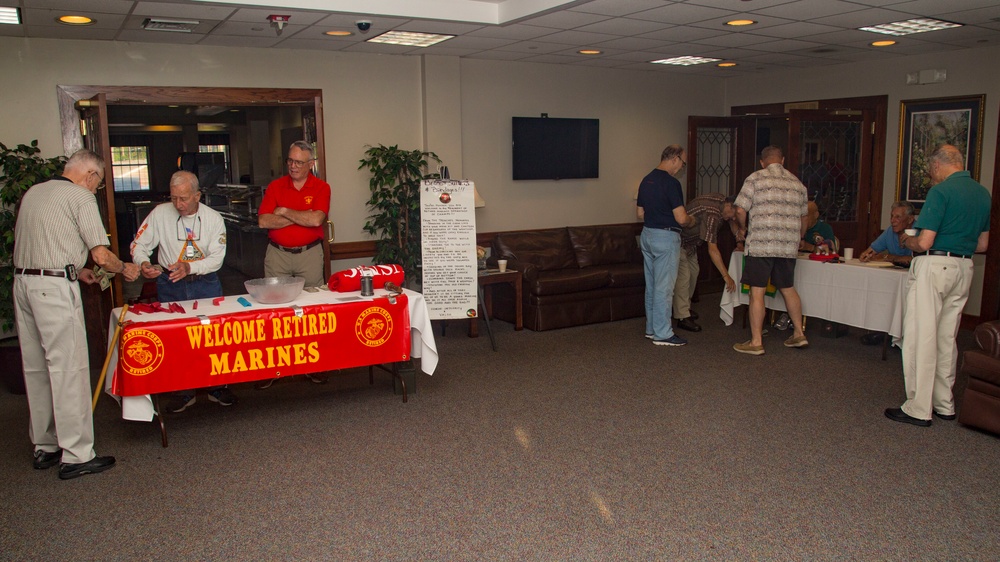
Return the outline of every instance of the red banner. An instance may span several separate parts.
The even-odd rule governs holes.
[[[119,358],[112,385],[112,392],[120,397],[167,392],[410,360],[410,322],[406,295],[398,295],[393,305],[387,298],[336,304],[322,304],[297,308],[274,308],[244,311],[207,317],[207,322],[192,316],[179,317],[175,320],[127,323],[122,329],[118,350]]]

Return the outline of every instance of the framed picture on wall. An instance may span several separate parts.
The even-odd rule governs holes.
[[[983,114],[985,94],[976,96],[914,100],[902,100],[901,105],[899,152],[897,174],[897,200],[909,200],[917,209],[921,207],[931,186],[928,170],[929,158],[936,147],[942,144],[955,145],[965,157],[966,168],[974,179],[979,180],[982,142]]]

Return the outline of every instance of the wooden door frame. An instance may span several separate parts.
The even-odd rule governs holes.
[[[1000,125],[998,125],[997,140],[994,163],[990,223],[990,229],[984,274],[982,294],[979,317],[980,322],[997,320],[1000,315],[1000,269],[994,266],[1000,262],[1000,173]]]
[[[792,109],[818,109],[830,111],[841,110],[869,110],[873,111],[874,127],[872,142],[870,192],[867,233],[882,233],[881,218],[882,214],[885,170],[885,154],[887,130],[888,95],[873,96],[816,100],[804,100],[764,104],[737,106],[731,108],[731,115],[761,115],[782,116]]]

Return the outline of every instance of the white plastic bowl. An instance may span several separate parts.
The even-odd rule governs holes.
[[[245,281],[244,285],[251,297],[258,302],[264,304],[277,304],[290,302],[296,299],[303,291],[305,279],[298,277],[269,277]]]

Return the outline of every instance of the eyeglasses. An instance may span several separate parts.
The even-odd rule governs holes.
[[[682,168],[686,166],[687,165],[686,161],[682,158],[679,157],[680,160],[682,164]]]
[[[99,180],[99,182],[96,189],[101,189],[105,187],[105,180],[103,176],[97,171],[91,171],[91,173],[97,176]]]
[[[184,221],[185,217],[183,215],[179,216],[176,224],[177,228],[177,239],[180,241],[195,241],[200,240],[201,226],[201,216],[196,215],[190,229]]]
[[[296,168],[311,165],[311,162],[316,159],[311,159],[304,161],[295,160],[290,158],[286,160],[287,167],[291,168]]]

